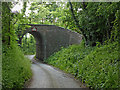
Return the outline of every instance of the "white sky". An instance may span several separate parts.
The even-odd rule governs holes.
[[[31,34],[29,33],[26,34],[28,39],[29,37],[30,39]],[[25,35],[24,36],[25,38]]]
[[[19,3],[15,5],[12,9],[12,12],[17,12],[15,11],[21,12],[21,9],[23,9],[23,2],[21,0]],[[26,13],[25,11],[26,16],[29,16],[29,13],[32,11],[29,10],[30,6],[31,3],[28,3],[27,1]]]

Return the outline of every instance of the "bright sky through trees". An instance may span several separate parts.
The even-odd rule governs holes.
[[[23,2],[21,1],[19,2],[12,8],[12,12],[21,12],[21,9],[23,9]],[[25,11],[26,16],[29,16],[29,14],[31,11],[29,9],[31,5],[32,2],[28,2],[30,3],[27,2],[27,4],[26,13]],[[27,38],[29,38],[31,34],[27,33]]]
[[[30,38],[31,34],[27,33],[26,36],[27,34],[27,38]],[[24,36],[25,38],[25,35]]]
[[[21,12],[21,9],[23,9],[23,2],[21,1],[19,2],[12,8],[12,12]],[[32,2],[27,2],[27,6],[25,14],[27,15],[25,16],[29,16],[29,14],[31,11],[29,9],[31,5]]]

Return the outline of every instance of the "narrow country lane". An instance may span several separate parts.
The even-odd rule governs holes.
[[[27,88],[84,88],[84,87],[80,82],[75,80],[71,75],[66,74],[63,72],[54,68],[55,67],[50,66],[46,64],[41,63],[36,61],[33,65],[32,63],[32,67],[31,67],[33,74],[32,80],[31,81]],[[28,58],[32,60],[34,56],[35,55],[27,55]]]

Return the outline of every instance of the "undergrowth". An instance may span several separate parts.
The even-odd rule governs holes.
[[[99,46],[99,45],[93,48],[94,47],[84,47],[83,42],[79,45],[74,45],[67,47],[69,48],[64,48],[60,50],[61,51],[55,53],[46,60],[44,61],[46,62],[67,72],[72,74],[79,79],[83,80],[81,81],[85,83],[86,83],[88,87],[93,88],[118,88],[118,80],[119,82],[118,75],[118,49],[117,42],[111,43],[107,45],[103,45]]]
[[[20,48],[15,45],[13,45],[10,47],[9,48],[4,45],[3,46],[2,64],[2,87],[3,89],[10,88],[23,88],[25,81],[27,81],[32,75],[31,68],[30,70],[31,65],[30,60],[25,57],[24,56],[21,51]]]

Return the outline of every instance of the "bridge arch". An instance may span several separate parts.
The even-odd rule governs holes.
[[[23,36],[28,33],[32,35],[33,35],[34,39],[35,37],[36,43],[36,58],[40,59],[41,60],[45,59],[44,58],[44,54],[43,47],[44,49],[43,45],[44,47],[43,42],[43,38],[41,34],[39,34],[41,33],[37,31],[35,32],[27,30],[23,33],[23,34],[21,38],[19,40],[20,45],[21,44]]]
[[[47,58],[55,52],[58,52],[56,51],[60,50],[61,47],[66,47],[73,44],[80,44],[81,40],[82,40],[82,36],[79,34],[70,30],[66,29],[53,25],[48,25],[32,24],[27,24],[31,26],[31,27],[25,30],[23,34],[22,32],[21,38],[19,38],[19,43],[21,44],[22,39],[25,34],[28,33],[32,34],[34,37],[36,41],[36,58],[40,59],[38,60],[43,60]],[[32,31],[33,28],[36,28],[37,31]]]

